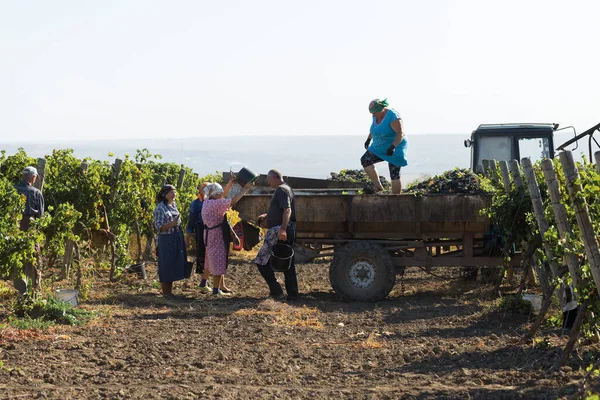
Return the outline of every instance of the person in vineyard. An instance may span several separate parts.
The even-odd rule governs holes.
[[[383,190],[375,164],[384,161],[388,162],[393,194],[400,194],[402,188],[400,175],[401,167],[407,166],[406,153],[408,143],[403,128],[402,121],[398,112],[388,106],[387,100],[373,99],[369,105],[369,111],[372,115],[372,123],[370,129],[370,133],[364,145],[366,152],[361,158],[361,163],[365,171],[373,183],[375,192],[379,192]]]
[[[276,278],[274,272],[269,265],[271,247],[279,241],[284,241],[294,248],[296,237],[296,227],[295,196],[293,191],[283,180],[283,174],[278,170],[274,169],[268,172],[267,179],[270,187],[275,190],[271,200],[267,214],[260,215],[257,220],[259,226],[268,228],[263,244],[254,262],[269,287],[270,296],[277,299],[284,298],[283,290]],[[284,273],[287,301],[295,301],[299,296],[294,256],[290,268]]]
[[[38,176],[37,168],[28,165],[22,172],[22,179],[20,183],[15,186],[18,193],[25,197],[25,206],[20,223],[20,228],[23,232],[29,230],[32,219],[42,218],[44,211],[44,198],[40,190],[33,186]],[[27,292],[28,280],[32,280],[32,286],[34,290],[41,289],[41,275],[39,270],[32,263],[25,263],[23,267],[25,278],[15,278],[13,282],[16,290],[23,294]],[[39,265],[39,257],[40,251],[39,244],[36,244],[37,259]]]
[[[226,213],[231,207],[235,205],[252,186],[253,184],[249,183],[242,188],[242,190],[231,199],[224,198],[231,188],[236,179],[234,174],[224,189],[219,183],[211,183],[204,188],[204,201],[201,214],[204,225],[204,241],[206,248],[206,253],[204,267],[213,277],[213,289],[212,294],[219,296],[229,296],[233,292],[225,286],[224,277],[227,269],[229,250],[229,245],[232,236],[237,244],[239,240],[231,228],[227,220]]]
[[[175,202],[176,194],[176,188],[172,185],[166,185],[162,187],[157,196],[157,205],[154,211],[154,224],[157,231],[158,269],[159,279],[162,291],[164,297],[170,299],[178,299],[172,293],[173,282],[183,280],[185,276],[185,266],[187,261],[186,252],[186,248],[183,234],[180,228],[181,218]]]
[[[193,201],[190,206],[190,213],[186,230],[186,247],[188,248],[193,235],[196,246],[196,260],[197,264],[196,269],[196,273],[202,274],[202,279],[199,288],[202,293],[210,293],[211,289],[207,283],[208,278],[210,274],[208,270],[204,268],[204,264],[206,251],[204,240],[204,224],[201,216],[204,197],[203,192],[208,183],[203,183],[198,190],[198,198]]]

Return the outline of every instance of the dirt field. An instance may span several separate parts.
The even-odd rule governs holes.
[[[154,266],[147,281],[126,278],[121,284],[94,288],[92,299],[82,306],[101,312],[100,316],[87,326],[54,328],[46,332],[16,332],[8,328],[1,333],[0,358],[0,397],[5,398],[49,398],[72,399],[95,398],[193,399],[200,398],[237,399],[392,399],[409,398],[554,399],[575,394],[585,373],[582,369],[599,348],[580,347],[569,367],[553,372],[549,371],[566,340],[557,330],[545,329],[539,336],[547,339],[543,344],[523,343],[521,338],[531,317],[495,312],[489,288],[480,284],[437,279],[417,269],[407,270],[404,295],[398,283],[389,300],[378,304],[340,303],[330,290],[327,263],[298,266],[300,287],[305,295],[301,302],[289,304],[267,299],[268,291],[256,269],[243,259],[236,259],[230,268],[229,285],[237,294],[231,299],[213,299],[196,291],[197,279],[176,284],[175,293],[187,296],[188,300],[165,302],[153,286]]]

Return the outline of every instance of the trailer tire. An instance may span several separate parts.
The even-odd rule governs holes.
[[[366,241],[350,243],[336,251],[330,266],[330,283],[336,294],[344,301],[352,301],[375,302],[384,300],[390,293],[395,283],[396,273],[392,258],[388,252],[382,246]]]

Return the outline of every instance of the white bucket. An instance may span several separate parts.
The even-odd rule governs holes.
[[[69,303],[71,303],[74,308],[78,305],[78,298],[79,290],[61,289],[59,289],[55,291],[55,296],[57,300]]]
[[[523,300],[528,301],[532,304],[532,311],[537,314],[540,312],[542,304],[542,299],[544,298],[540,295],[532,294],[523,294]]]

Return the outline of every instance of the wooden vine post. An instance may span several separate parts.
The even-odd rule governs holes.
[[[572,234],[572,229],[569,223],[565,206],[561,202],[560,183],[557,181],[552,160],[547,159],[542,160],[542,168],[549,194],[552,208],[554,213],[560,238],[563,239]],[[579,268],[579,261],[576,254],[569,252],[565,256],[571,279],[574,287],[577,288],[581,287],[582,280]]]
[[[555,259],[551,246],[544,239],[545,234],[550,227],[544,215],[544,209],[540,191],[530,158],[523,158],[521,162],[527,183],[528,189],[532,203],[534,213],[538,226],[543,245],[544,252],[547,258],[553,278],[557,278],[559,274],[559,266]]]
[[[498,162],[499,166],[500,174],[502,178],[504,188],[506,193],[509,194],[511,190],[512,185],[511,184],[510,176],[508,167],[508,163],[504,160]],[[505,271],[506,271],[506,275],[507,281],[512,282],[514,275],[514,270],[512,266],[507,266],[503,265],[501,272],[500,277],[494,291],[495,293],[499,293],[500,288]],[[496,162],[494,162],[494,171],[496,171]]]
[[[511,189],[511,183],[509,170],[507,161],[503,160],[499,162],[499,166],[502,179],[504,187],[506,193],[509,193]]]
[[[561,201],[560,185],[556,177],[553,162],[547,158],[542,161],[542,168],[550,197],[551,204],[557,225],[560,239],[565,239],[573,234],[568,218],[565,206]],[[572,295],[571,301],[575,301],[579,303],[581,290],[583,286],[583,279],[581,274],[578,256],[572,252],[568,252],[564,257],[571,277],[572,287],[578,289],[575,291],[571,291]],[[594,334],[598,337],[598,331]],[[600,157],[600,152],[597,153]]]
[[[183,185],[184,180],[186,172],[183,166],[184,165],[182,165],[180,170],[177,184],[177,189],[181,189],[181,188]]]
[[[544,294],[549,292],[550,288],[550,280],[546,270],[543,266],[539,264],[536,254],[532,254],[531,258],[533,262],[533,268],[537,273],[540,284],[541,289]],[[515,189],[524,188],[524,183],[522,178],[518,160],[509,160],[509,167],[514,183]]]
[[[598,242],[594,233],[588,207],[583,193],[583,189],[579,181],[579,174],[570,151],[564,151],[559,154],[559,158],[564,172],[569,197],[575,211],[576,218],[579,229],[584,245],[592,276],[598,293],[600,293],[600,252]],[[578,338],[580,329],[591,302],[597,293],[592,293],[579,308],[575,322],[573,326],[569,340],[556,363],[555,367],[559,367],[564,366],[567,362]]]
[[[122,162],[122,160],[117,158],[113,166],[113,183],[111,188],[110,197],[110,202],[112,203],[116,195],[117,188],[118,184]],[[109,279],[113,282],[116,268],[116,246],[114,236],[109,236],[109,241],[111,248],[111,264],[110,275]],[[110,233],[108,218],[108,214],[105,212],[106,218],[105,222],[107,227],[107,233]]]
[[[490,178],[494,184],[498,182],[498,172],[497,161],[495,160],[490,160],[489,168],[490,174]]]
[[[485,177],[489,177],[490,165],[490,160],[484,159],[483,161],[482,159],[483,174]]]
[[[110,196],[110,200],[113,201],[116,194],[118,179],[119,179],[122,162],[122,160],[117,158],[113,166],[113,183],[111,189]]]
[[[43,192],[43,188],[45,176],[45,172],[46,160],[43,158],[38,158],[37,162],[37,166],[38,176],[36,180],[33,185],[36,188],[42,192]]]
[[[525,176],[531,200],[540,235],[542,240],[544,252],[548,261],[553,278],[557,278],[558,274],[559,266],[555,259],[551,246],[544,238],[545,234],[549,230],[549,225],[544,215],[544,209],[539,188],[530,158],[522,158],[521,163]],[[544,292],[544,300],[540,310],[532,327],[526,337],[532,337],[543,322],[546,314],[551,303],[552,296],[556,287],[549,284],[547,292]],[[562,307],[563,301],[562,296],[559,295]]]
[[[593,228],[587,204],[583,194],[583,189],[579,181],[579,174],[575,165],[571,151],[564,151],[559,154],[560,161],[563,167],[567,188],[571,202],[574,208],[577,222],[582,238],[592,274],[598,293],[600,293],[600,251],[596,235]]]
[[[519,163],[517,160],[514,159],[509,161],[508,165],[512,176],[515,188],[516,189],[522,187],[524,187],[524,183],[521,174]]]

